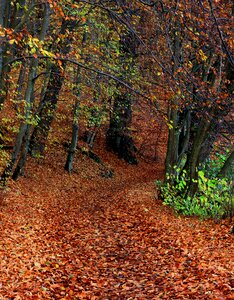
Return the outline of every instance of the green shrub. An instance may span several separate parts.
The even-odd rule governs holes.
[[[155,183],[159,186],[164,205],[169,205],[178,213],[188,216],[197,216],[203,219],[211,218],[218,219],[234,216],[234,197],[232,196],[233,190],[233,183],[231,179],[214,177],[212,178],[206,178],[204,170],[198,170],[198,189],[195,195],[192,199],[187,195],[188,181],[189,183],[187,173],[184,169],[181,175],[178,169],[174,178],[167,177],[167,181],[165,183],[157,182]]]
[[[205,162],[204,168],[206,172],[206,176],[209,178],[212,178],[217,177],[219,173],[227,158],[230,154],[230,150],[228,149],[222,153],[218,152],[214,152],[214,153],[212,156],[212,158],[207,159],[206,164]],[[234,175],[232,171],[228,176],[229,178],[230,179],[234,180]]]

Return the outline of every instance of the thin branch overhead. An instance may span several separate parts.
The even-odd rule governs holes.
[[[147,95],[136,89],[131,86],[131,84],[119,78],[112,74],[102,71],[90,66],[84,64],[72,59],[68,58],[64,58],[58,57],[60,58],[52,58],[56,61],[62,61],[69,62],[75,65],[87,70],[108,78],[111,79],[135,93],[137,95],[142,97],[150,102],[151,102],[151,98],[147,96]],[[29,56],[25,57],[18,57],[13,59],[3,66],[10,65],[17,61],[21,61],[27,59],[35,59],[35,57],[33,56]],[[159,112],[164,115],[166,113],[161,110],[160,111],[159,104],[155,103],[154,102],[155,109]],[[39,56],[36,58],[41,59],[51,59],[51,57],[47,56]]]

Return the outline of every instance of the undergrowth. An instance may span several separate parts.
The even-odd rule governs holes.
[[[227,155],[221,155],[217,153],[215,157],[206,162],[198,171],[198,178],[196,182],[198,183],[198,189],[193,198],[187,195],[188,186],[189,182],[188,175],[186,170],[181,171],[180,169],[175,167],[175,174],[173,178],[171,178],[167,175],[165,182],[156,181],[156,183],[160,191],[163,202],[164,205],[168,205],[173,208],[175,212],[186,216],[197,216],[203,219],[214,218],[212,219],[218,220],[229,217],[231,219],[234,215],[233,179],[233,174],[229,174],[228,178],[220,178],[218,175]]]

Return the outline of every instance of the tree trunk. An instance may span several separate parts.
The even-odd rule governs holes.
[[[15,31],[17,26],[20,22],[24,14],[24,10],[25,0],[20,0],[16,2],[19,4],[19,10],[15,4],[17,4],[10,1],[2,0],[0,2],[0,27],[5,28],[13,28]],[[9,84],[8,75],[10,71],[10,68],[7,64],[10,59],[14,54],[14,50],[9,51],[10,49],[5,41],[5,37],[0,36],[0,111],[7,97],[7,93],[9,88]],[[15,6],[13,9],[13,4]]]
[[[14,4],[15,8],[14,6],[15,11],[14,16],[11,21],[11,22],[13,26],[13,28],[17,28],[17,27],[20,23],[25,12],[25,8],[26,0],[18,0],[16,4],[16,1]],[[18,29],[20,29],[19,27]]]
[[[30,119],[32,116],[32,102],[34,98],[33,93],[34,95],[34,88],[38,65],[38,59],[34,57],[31,61],[30,67],[28,75],[28,79],[26,91],[25,96],[25,116],[24,114],[25,121],[21,125],[18,134],[16,138],[15,145],[13,150],[11,159],[8,164],[3,173],[0,181],[4,184],[8,181],[7,180],[11,175],[21,149],[22,149],[20,158],[17,165],[16,169],[16,173],[14,173],[14,179],[17,179],[20,174],[21,170],[25,164],[28,151],[28,146],[30,134],[30,130],[31,126],[30,123]],[[44,11],[44,16],[40,35],[39,40],[43,41],[45,37],[49,25],[49,21],[50,9],[49,4],[45,4]]]
[[[30,151],[32,156],[36,157],[42,155],[44,151],[52,122],[54,118],[55,111],[57,107],[57,103],[64,79],[63,73],[60,67],[54,64],[53,64],[51,68],[51,73],[46,92],[45,93],[44,98],[42,102],[40,110],[38,114],[39,119],[39,123],[35,128],[32,135],[30,145]],[[64,66],[65,68],[65,63]]]
[[[39,113],[43,105],[43,103],[44,99],[48,84],[50,79],[51,73],[51,69],[52,65],[50,61],[47,61],[46,63],[46,67],[45,74],[41,89],[40,94],[40,103],[38,109],[38,113]]]
[[[8,163],[4,171],[1,176],[0,182],[0,186],[5,186],[12,173],[12,171],[17,160],[20,150],[23,138],[27,129],[27,124],[22,124],[17,135],[13,149],[10,161]]]
[[[165,166],[166,174],[170,175],[165,177],[167,181],[167,177],[170,182],[175,172],[175,171],[174,167],[177,165],[178,161],[179,153],[178,154],[179,146],[179,135],[180,133],[178,125],[179,118],[178,101],[180,97],[180,95],[175,95],[170,104],[168,116],[169,122],[169,131],[168,138],[167,151],[165,163]],[[174,35],[174,39],[172,43],[173,54],[172,61],[173,59],[173,63],[172,72],[175,73],[176,72],[179,66],[179,58],[181,54],[181,44],[179,35],[179,31],[175,30]]]
[[[22,123],[21,125],[15,141],[15,146],[14,146],[12,154],[11,159],[8,163],[7,166],[4,171],[1,178],[1,182],[5,184],[12,173],[12,171],[19,155],[23,139],[26,133],[29,129],[28,128],[29,124],[28,123],[30,117],[32,104],[31,102],[32,96],[32,94],[34,90],[35,79],[38,62],[37,59],[32,59],[28,76],[28,80],[26,93],[25,98],[25,123]]]
[[[71,143],[69,148],[66,162],[65,166],[65,170],[71,173],[73,168],[73,162],[75,154],[77,147],[78,139],[79,127],[78,123],[79,109],[80,102],[79,99],[77,99],[74,106],[73,124],[72,127],[72,136]]]
[[[188,157],[188,162],[189,180],[189,184],[187,194],[188,195],[192,198],[195,194],[197,190],[198,186],[198,181],[197,183],[198,175],[199,158],[201,154],[202,148],[204,145],[205,140],[207,139],[209,135],[209,131],[211,124],[210,120],[202,119],[196,132],[195,138],[193,142],[191,154]]]
[[[26,61],[23,61],[21,65],[19,77],[18,78],[17,85],[14,98],[14,105],[17,112],[18,112],[19,102],[22,101],[23,97],[22,91],[23,93],[23,87],[25,79],[26,73],[27,64]]]
[[[21,148],[22,148],[22,152],[19,159],[16,167],[13,173],[12,178],[13,180],[17,180],[19,176],[23,173],[23,169],[26,163],[30,138],[29,140],[31,126],[29,125],[28,125],[25,132],[24,136],[23,136]]]
[[[76,100],[74,105],[73,114],[72,134],[72,137],[70,146],[69,146],[67,158],[65,166],[65,170],[71,173],[73,168],[73,162],[78,143],[79,125],[79,121],[80,97],[81,89],[80,84],[81,86],[81,72],[80,68],[77,68],[77,70],[74,75],[75,77],[74,93],[76,97]]]
[[[222,177],[226,177],[231,174],[233,177],[233,173],[234,159],[234,151],[232,151],[230,155],[229,155],[220,171],[219,176]]]
[[[173,108],[169,108],[169,116],[170,124],[168,137],[167,150],[165,165],[166,174],[167,174],[171,177],[172,174],[174,174],[174,167],[177,163],[178,157],[178,143],[179,139],[178,124],[178,111]]]
[[[50,77],[48,83],[43,99],[40,105],[38,116],[40,120],[33,132],[30,144],[30,149],[31,155],[35,157],[43,155],[45,148],[51,125],[54,118],[60,91],[62,87],[64,80],[64,76],[63,74],[66,67],[66,63],[64,60],[62,63],[62,68],[56,64],[52,64],[50,73]],[[71,47],[70,45],[72,36],[68,37],[69,38],[64,38],[58,46],[59,50],[62,55],[67,55],[70,51]],[[59,34],[66,34],[66,29],[70,29],[70,36],[72,32],[76,27],[76,22],[68,20],[63,23]]]
[[[8,59],[9,54],[7,54],[7,48],[5,40],[5,37],[0,36],[0,111],[2,108],[4,103],[7,96],[7,73],[8,66],[7,68],[6,63]],[[9,9],[10,1],[2,0],[0,2],[0,27],[5,28],[6,28],[8,24],[9,14]]]

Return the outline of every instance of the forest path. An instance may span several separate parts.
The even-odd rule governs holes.
[[[62,171],[55,174],[52,166],[45,171],[43,165],[32,163],[29,168],[28,174],[16,184],[12,184],[0,211],[0,252],[1,256],[0,267],[0,299],[218,299],[233,299],[233,237],[230,233],[230,223],[215,224],[210,221],[202,222],[194,218],[177,217],[156,198],[154,182],[156,172],[158,177],[162,176],[162,171],[156,165],[120,166],[113,179],[102,178],[84,166],[78,175],[67,175]]]

